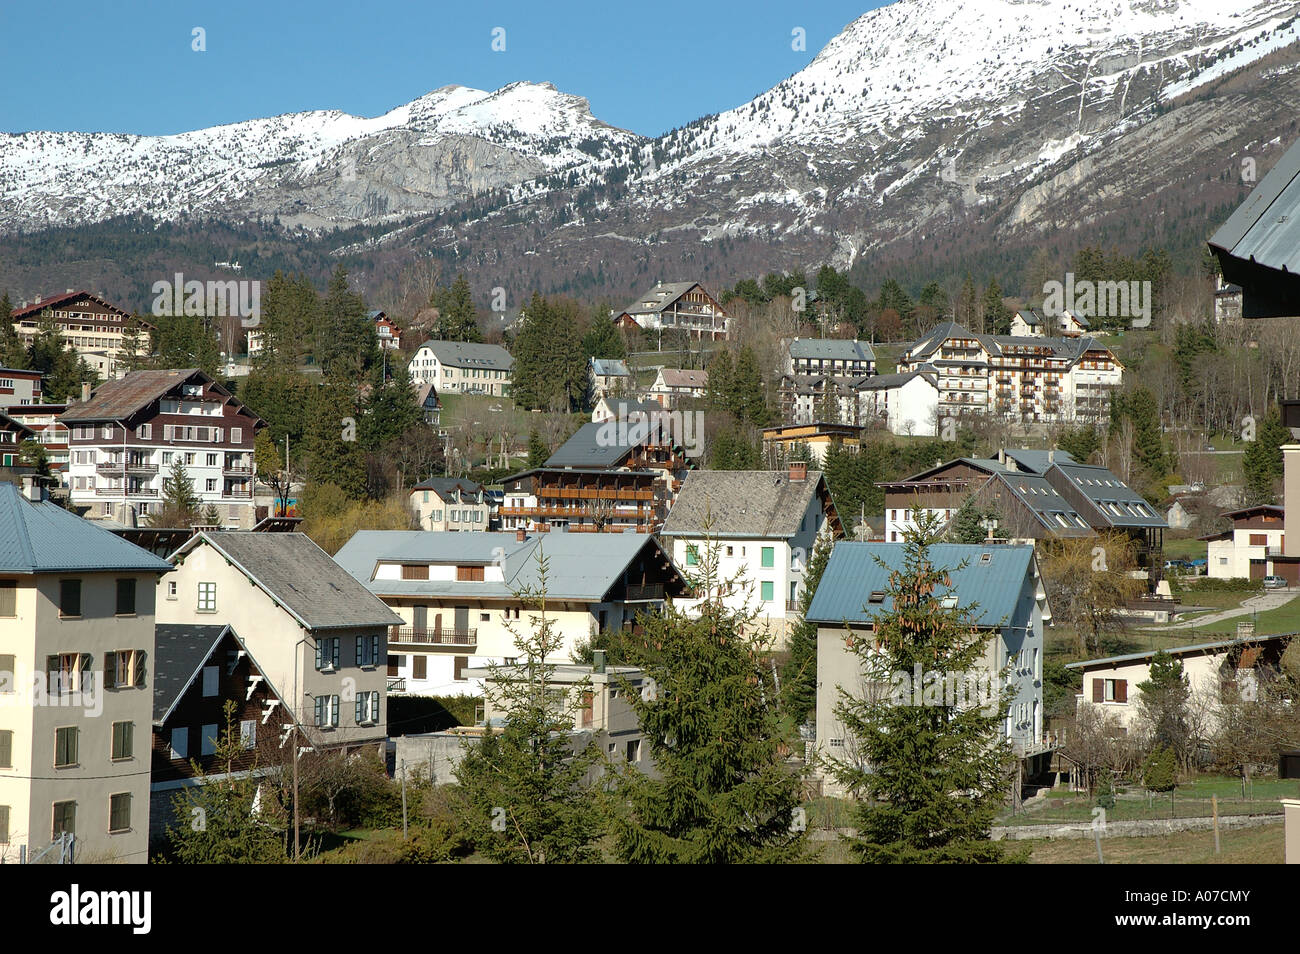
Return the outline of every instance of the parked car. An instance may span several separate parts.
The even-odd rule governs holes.
[[[1289,584],[1283,577],[1274,575],[1264,577],[1263,582],[1264,588],[1286,588]]]

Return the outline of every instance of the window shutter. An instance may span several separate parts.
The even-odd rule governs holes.
[[[113,689],[117,688],[116,681],[116,653],[110,652],[104,654],[104,689]]]
[[[78,676],[78,689],[81,691],[93,690],[94,686],[93,679],[93,654],[84,653],[80,655],[80,662]]]
[[[331,727],[338,727],[339,723],[339,718],[340,700],[338,695],[330,696],[331,721],[330,723]]]
[[[315,668],[318,672],[323,668],[323,640],[317,639],[315,647]]]
[[[314,700],[315,712],[315,723],[318,727],[324,725],[324,705],[327,699],[323,697],[318,697]]]
[[[364,637],[359,636],[356,638],[355,649],[355,665],[359,667],[363,664]]]
[[[133,655],[134,671],[134,684],[136,688],[144,688],[146,684],[147,672],[147,653],[142,650],[136,650]]]
[[[1104,680],[1100,679],[1093,679],[1092,684],[1092,701],[1095,703],[1100,703],[1104,701]]]
[[[332,663],[335,669],[338,669],[340,664],[340,646],[341,640],[337,638],[331,639],[332,649]]]
[[[1127,703],[1127,680],[1116,680],[1115,693],[1115,701],[1121,703]]]
[[[380,694],[377,690],[370,693],[371,722],[378,723],[380,716],[379,712],[380,706]]]
[[[366,693],[360,693],[354,705],[354,714],[355,722],[359,725],[364,724],[364,716],[366,705]]]

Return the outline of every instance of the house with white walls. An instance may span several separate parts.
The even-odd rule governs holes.
[[[1225,512],[1222,516],[1232,521],[1232,528],[1200,538],[1207,542],[1207,575],[1212,578],[1261,579],[1270,573],[1268,566],[1270,557],[1284,553],[1285,525],[1285,507],[1273,505],[1258,505]]]

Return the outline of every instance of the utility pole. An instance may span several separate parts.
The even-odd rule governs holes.
[[[293,759],[293,805],[294,827],[294,862],[300,861],[300,836],[299,813],[299,774],[298,770],[299,754],[299,741],[297,737],[295,725],[292,731]]]
[[[407,841],[408,833],[407,799],[406,776],[405,760],[401,760],[402,786],[403,839]]]

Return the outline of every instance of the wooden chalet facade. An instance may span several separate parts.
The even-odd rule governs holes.
[[[726,340],[729,332],[729,316],[713,296],[698,282],[658,283],[625,309],[612,315],[613,322],[624,328],[638,328],[661,337],[663,332],[682,332],[694,338],[712,340]]]
[[[65,294],[36,298],[33,302],[22,302],[12,313],[13,328],[24,345],[29,345],[37,334],[46,315],[50,316],[66,344],[77,352],[103,379],[112,380],[125,373],[124,358],[128,356],[126,333],[135,322],[137,332],[146,338],[151,326],[91,292],[69,289]]]

